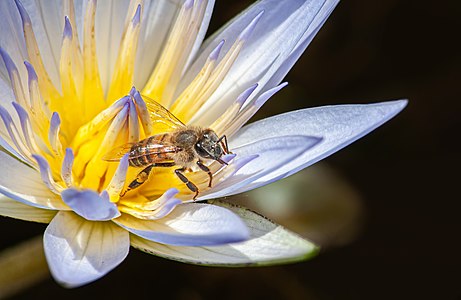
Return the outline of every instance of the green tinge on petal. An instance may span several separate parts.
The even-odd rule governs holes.
[[[237,214],[243,221],[250,231],[251,238],[244,242],[224,245],[222,246],[198,247],[181,247],[168,245],[164,245],[149,241],[133,235],[131,235],[131,245],[140,250],[151,254],[170,259],[187,263],[212,266],[238,267],[241,266],[263,266],[279,264],[292,263],[308,259],[316,255],[319,251],[319,247],[311,242],[302,238],[279,225],[250,210],[227,203],[218,201],[208,201],[212,204],[227,208]]]

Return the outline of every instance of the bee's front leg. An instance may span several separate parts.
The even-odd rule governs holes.
[[[183,172],[187,169],[184,168],[179,168],[181,169],[177,169],[174,171],[175,173],[182,182],[185,183],[188,188],[193,192],[195,192],[193,199],[194,200],[196,199],[199,193],[199,189],[198,188],[194,183],[190,182],[186,176],[181,172]]]
[[[213,176],[210,170],[207,166],[204,165],[202,161],[198,160],[197,163],[198,167],[203,171],[208,173],[209,179],[209,183],[208,187],[210,187],[212,186],[212,182]]]

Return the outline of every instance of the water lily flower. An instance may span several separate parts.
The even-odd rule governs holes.
[[[0,1],[0,159],[2,170],[0,177],[0,215],[48,224],[44,234],[44,249],[52,275],[60,283],[69,287],[79,286],[102,277],[124,260],[131,246],[156,255],[189,263],[212,265],[263,265],[298,261],[312,256],[318,249],[314,244],[248,210],[214,199],[247,191],[288,176],[324,158],[361,137],[396,115],[406,105],[405,100],[363,105],[346,105],[304,109],[276,116],[243,126],[268,99],[287,84],[280,82],[309,44],[337,4],[338,0],[263,0],[257,2],[203,42],[214,4],[213,0],[102,1],[41,1]],[[173,168],[154,168],[144,184],[127,192],[127,187],[141,171],[129,165],[129,154],[122,155],[118,163],[103,159],[111,149],[168,131],[167,113],[153,109],[158,102],[185,124],[211,128],[218,134],[227,136],[230,152],[221,158],[227,165],[214,161],[205,161],[213,177],[213,185],[209,187],[209,175],[198,168],[183,173],[199,188],[198,198],[175,174]]]

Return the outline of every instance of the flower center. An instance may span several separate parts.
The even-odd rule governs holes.
[[[218,59],[224,42],[219,43],[209,55],[202,68],[179,95],[175,95],[180,79],[191,56],[206,8],[206,1],[185,1],[177,13],[176,20],[168,33],[165,44],[150,76],[143,85],[142,94],[133,87],[135,61],[143,7],[135,1],[130,4],[125,29],[122,35],[118,54],[112,69],[112,76],[101,77],[97,58],[95,28],[96,1],[89,1],[86,6],[81,46],[76,28],[74,5],[71,0],[70,5],[64,5],[65,20],[58,68],[59,80],[50,76],[43,62],[29,16],[20,2],[16,2],[22,21],[27,52],[30,62],[24,62],[28,75],[27,89],[23,88],[23,75],[6,52],[0,48],[0,53],[8,72],[16,100],[12,109],[0,107],[0,115],[7,131],[7,144],[12,145],[8,150],[26,163],[39,170],[45,184],[56,194],[71,188],[93,190],[119,206],[119,210],[143,218],[153,218],[151,211],[170,205],[172,196],[186,201],[192,198],[191,186],[202,192],[209,188],[209,176],[213,176],[213,183],[217,184],[226,175],[232,173],[232,166],[226,167],[226,172],[221,172],[222,164],[217,162],[208,162],[195,171],[188,167],[187,176],[175,175],[174,169],[184,169],[182,165],[175,165],[175,160],[167,166],[152,168],[150,175],[137,168],[129,167],[128,158],[123,151],[116,159],[106,156],[120,145],[128,154],[130,145],[155,134],[167,133],[172,129],[162,125],[162,119],[148,105],[158,101],[186,124],[199,120],[220,135],[230,135],[246,122],[264,101],[244,103],[259,86],[254,85],[245,90],[228,109],[224,109],[219,116],[205,118],[202,107],[212,96],[230,69],[262,14],[258,14],[239,35],[224,56]],[[137,179],[149,183],[127,192],[127,186]]]

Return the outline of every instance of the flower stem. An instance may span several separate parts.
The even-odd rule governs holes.
[[[7,249],[0,253],[0,299],[4,299],[28,288],[49,277],[50,275],[45,258],[43,247],[42,236],[38,236],[29,240]]]

